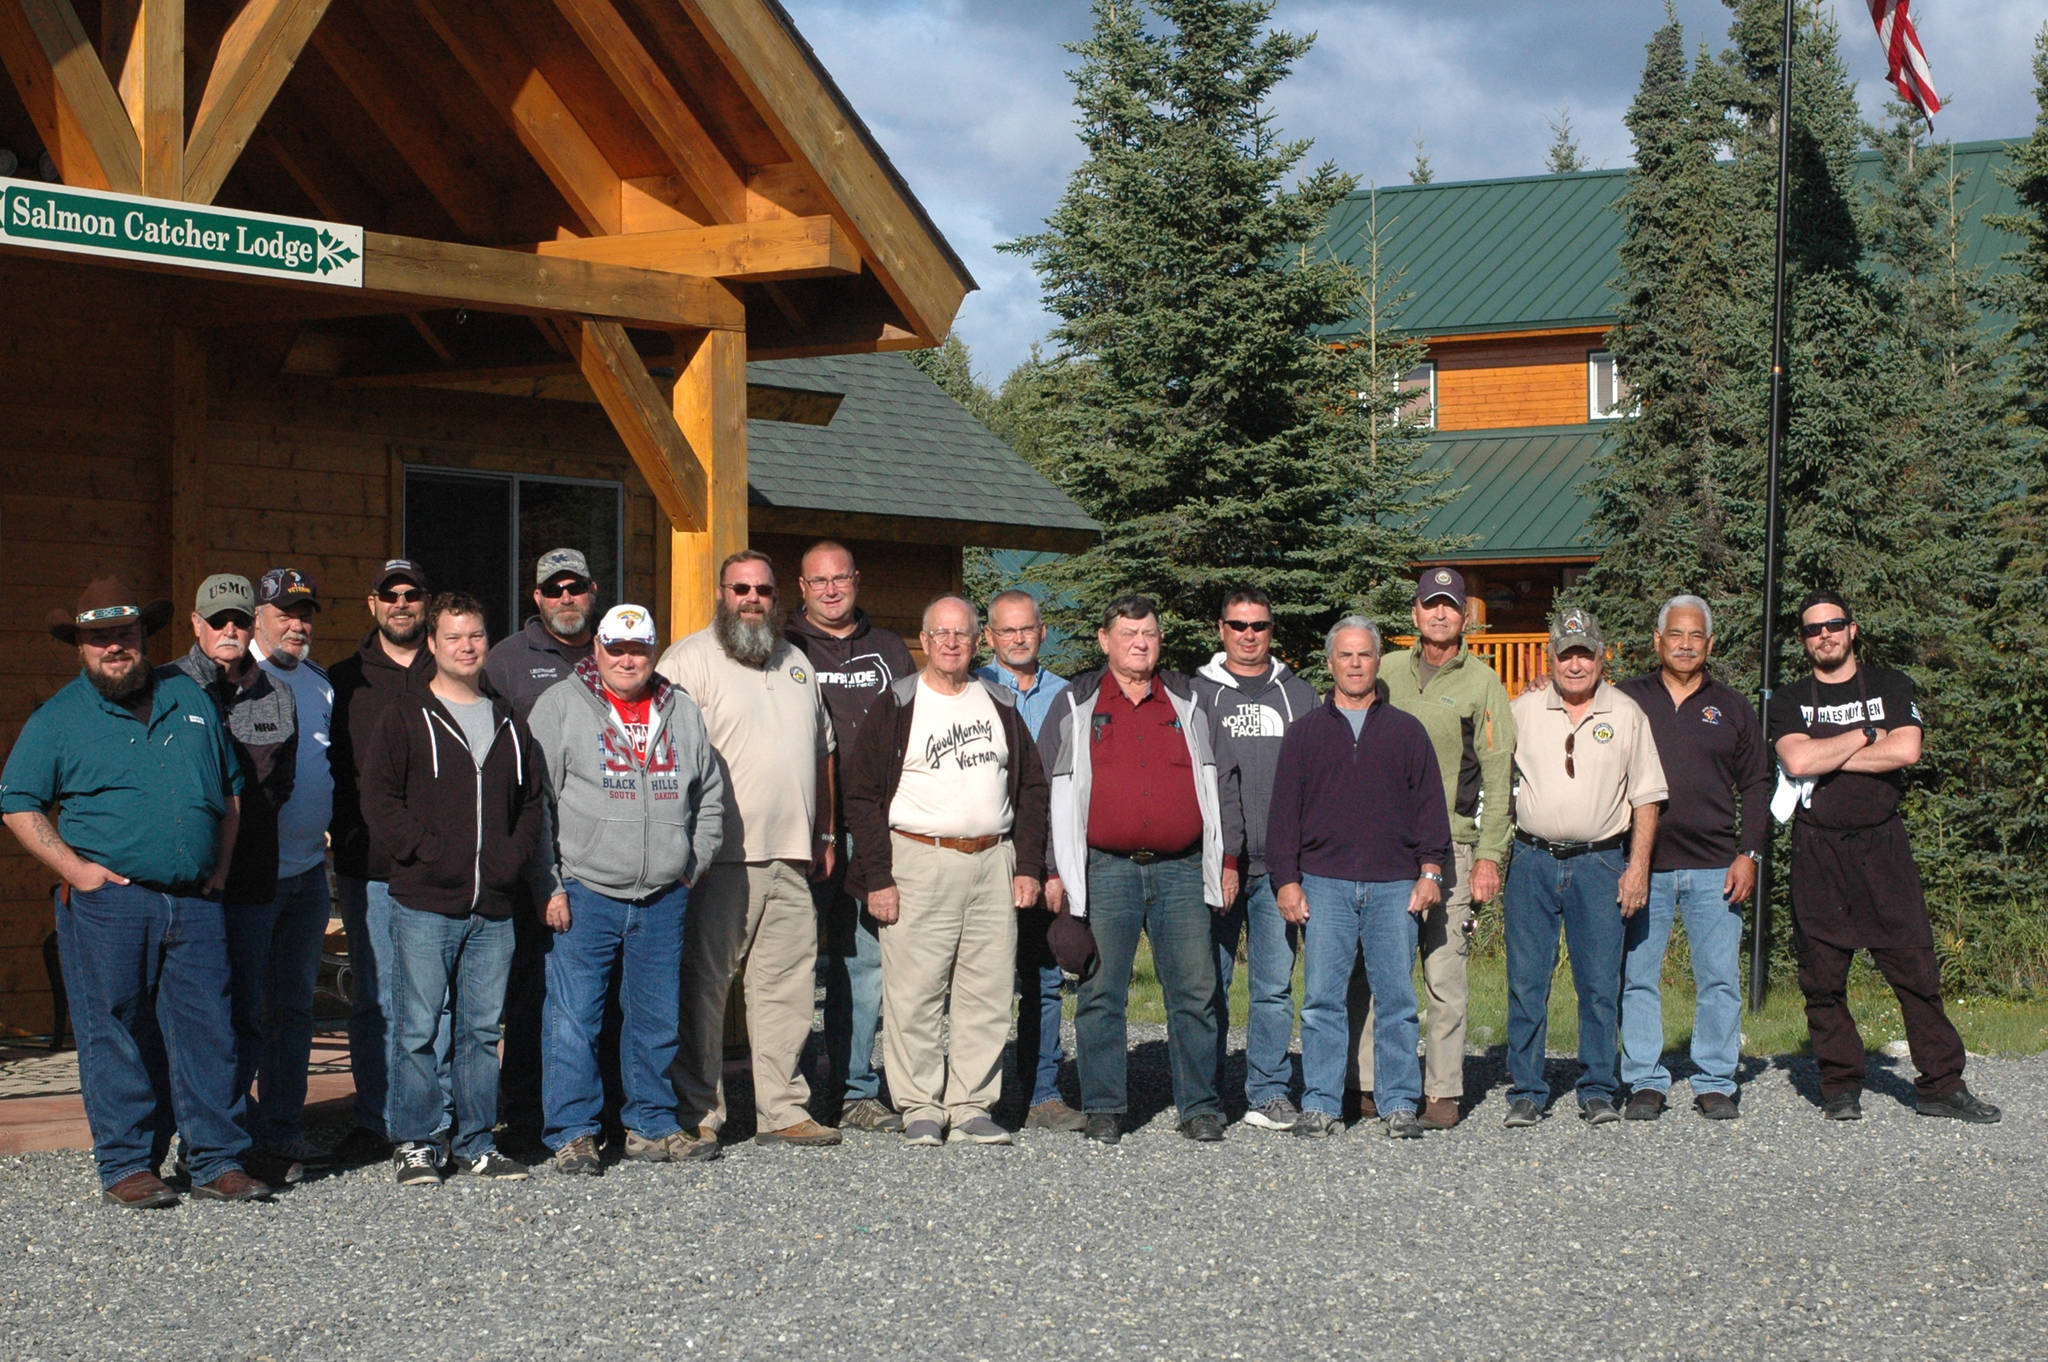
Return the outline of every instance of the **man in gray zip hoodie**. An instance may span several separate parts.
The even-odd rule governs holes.
[[[1245,1087],[1247,1124],[1276,1131],[1291,1130],[1298,1112],[1288,1095],[1294,1022],[1291,982],[1301,934],[1280,916],[1264,859],[1274,773],[1285,732],[1320,705],[1314,689],[1271,653],[1273,616],[1266,592],[1244,587],[1225,596],[1217,630],[1223,647],[1193,678],[1193,687],[1211,711],[1226,855],[1224,885],[1229,910],[1211,920],[1220,982],[1216,997],[1218,1087],[1221,1091],[1229,1028],[1228,995],[1239,940],[1246,939],[1249,971]]]
[[[560,1171],[595,1175],[601,1171],[597,1150],[603,1094],[597,1047],[608,987],[617,976],[623,1017],[619,1043],[626,1158],[651,1161],[716,1158],[718,1145],[682,1128],[669,1071],[678,1050],[679,996],[684,920],[691,881],[719,850],[724,816],[724,785],[699,709],[689,696],[653,671],[658,638],[649,611],[635,604],[609,609],[596,629],[594,654],[541,696],[529,720],[553,804],[551,857],[554,885],[543,915],[555,938],[546,958],[547,986],[543,1013],[545,1138]]]

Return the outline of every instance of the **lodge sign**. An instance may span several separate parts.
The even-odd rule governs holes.
[[[0,245],[12,245],[358,288],[362,286],[363,229],[358,227],[25,181],[0,178]]]

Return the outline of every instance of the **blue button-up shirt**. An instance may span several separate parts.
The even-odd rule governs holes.
[[[996,661],[975,670],[974,676],[1005,688],[1014,697],[1017,709],[1035,740],[1056,699],[1069,685],[1067,680],[1041,666],[1036,675],[1036,684],[1026,691],[1020,684],[1020,676]]]
[[[197,886],[214,874],[218,828],[229,798],[241,792],[242,774],[212,700],[193,681],[181,675],[156,677],[148,722],[139,721],[125,707],[103,699],[83,672],[28,718],[0,774],[0,812],[44,811],[61,801],[57,832],[78,855],[132,880],[163,886]]]

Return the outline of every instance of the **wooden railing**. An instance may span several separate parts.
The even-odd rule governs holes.
[[[1490,664],[1501,678],[1511,698],[1519,694],[1530,678],[1542,675],[1547,667],[1546,655],[1548,635],[1544,633],[1481,632],[1467,635],[1465,640],[1472,652]],[[1414,647],[1414,636],[1395,637],[1391,643],[1403,647]]]

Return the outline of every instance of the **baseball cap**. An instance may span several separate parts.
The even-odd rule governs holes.
[[[557,576],[570,575],[587,580],[591,577],[585,555],[580,551],[568,548],[555,548],[541,555],[536,563],[535,586],[543,585]]]
[[[422,569],[410,559],[395,558],[384,562],[371,584],[371,591],[381,590],[395,579],[405,579],[422,590],[427,590],[427,579]]]
[[[1062,913],[1054,917],[1047,931],[1048,944],[1062,970],[1085,981],[1099,968],[1099,957],[1092,931],[1087,922],[1068,913]]]
[[[1446,567],[1437,567],[1425,571],[1417,580],[1415,600],[1419,605],[1437,597],[1448,598],[1461,610],[1467,605],[1467,591],[1465,581],[1461,573],[1455,569]]]
[[[644,607],[632,604],[620,604],[612,607],[603,615],[595,631],[596,642],[608,647],[624,643],[637,643],[652,647],[658,643],[658,637],[652,617]]]
[[[247,578],[239,575],[222,573],[209,576],[200,584],[195,599],[194,610],[203,620],[225,611],[236,611],[253,619],[255,603],[254,591]]]
[[[1574,648],[1584,648],[1599,656],[1604,652],[1604,639],[1597,621],[1591,612],[1579,607],[1571,607],[1554,616],[1550,630],[1550,648],[1553,654],[1560,655]]]
[[[314,584],[306,575],[293,568],[276,567],[267,571],[256,584],[255,599],[257,605],[271,604],[282,608],[303,602],[316,610],[320,609]]]

